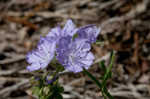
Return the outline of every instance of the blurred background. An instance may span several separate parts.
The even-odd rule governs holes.
[[[107,62],[109,59],[109,54],[112,49],[116,51],[115,62],[112,69],[113,73],[112,79],[108,80],[108,88],[111,94],[117,99],[150,99],[150,0],[0,0],[0,99],[34,99],[31,94],[29,79],[32,75],[26,69],[27,64],[25,58],[26,53],[36,47],[36,45],[41,36],[45,36],[50,30],[50,29],[59,24],[62,26],[64,25],[67,19],[72,19],[77,26],[81,26],[89,24],[95,24],[102,29],[102,30],[98,38],[103,43],[100,45],[93,44],[92,48],[97,60],[103,59]],[[99,90],[97,86],[86,76],[82,73],[80,73],[75,75],[65,74],[60,77],[60,83],[64,86],[65,90],[63,95],[65,99],[103,99]],[[92,73],[97,77],[103,76],[103,71],[98,68],[98,64],[95,64],[88,70]]]

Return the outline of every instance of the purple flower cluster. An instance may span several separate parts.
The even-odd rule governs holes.
[[[92,64],[94,59],[94,55],[90,52],[91,46],[92,43],[96,42],[96,39],[100,31],[101,30],[94,25],[88,25],[80,28],[76,28],[72,20],[68,20],[63,29],[62,30],[60,26],[58,26],[52,29],[51,30],[47,35],[46,37],[42,37],[40,40],[36,49],[32,51],[27,54],[27,61],[30,65],[26,68],[30,71],[38,70],[43,69],[48,66],[48,65],[56,54],[56,58],[62,65],[66,69],[70,71],[75,73],[80,72],[84,69],[82,68],[88,69]],[[77,37],[74,36],[77,35]]]

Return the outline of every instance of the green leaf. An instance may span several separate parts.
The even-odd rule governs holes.
[[[89,72],[85,69],[83,69],[83,72],[92,80],[93,80],[100,89],[102,88],[101,83]]]
[[[64,88],[60,86],[59,89],[59,93],[63,93],[64,92]]]
[[[104,75],[102,82],[102,92],[104,97],[106,95],[109,99],[113,99],[113,98],[109,92],[108,91],[106,87],[106,80],[107,82],[108,78],[111,78],[112,74],[111,70],[113,65],[114,59],[114,53],[112,50],[110,57],[110,63],[107,69],[105,74]]]
[[[36,86],[32,88],[32,94],[33,94],[37,96],[38,96],[40,92],[40,88]]]
[[[114,51],[112,51],[110,57],[110,63],[108,67],[104,76],[104,77],[103,81],[107,80],[111,75],[111,70],[113,65],[114,59]]]
[[[111,95],[108,91],[106,87],[106,85],[103,89],[103,91],[109,99],[114,99],[112,95],[111,97]]]
[[[112,72],[109,72],[108,74],[108,78],[107,79],[111,78],[112,76]]]
[[[63,99],[62,95],[61,94],[57,94],[56,99]]]
[[[104,72],[105,74],[106,71],[106,67],[104,63],[104,61],[103,59],[100,63],[99,61],[99,66]]]

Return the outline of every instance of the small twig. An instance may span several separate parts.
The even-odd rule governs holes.
[[[132,98],[139,99],[150,99],[147,97],[143,96],[138,92],[141,91],[148,91],[148,85],[141,84],[137,85],[130,84],[126,85],[120,85],[119,83],[118,88],[116,88],[109,90],[111,94],[115,97],[123,97],[128,98],[132,99],[130,98],[134,99]]]
[[[9,95],[12,91],[19,89],[20,87],[29,83],[29,80],[24,80],[19,83],[17,83],[17,84],[10,87],[7,87],[5,88],[0,91],[0,95],[1,97],[5,97]]]
[[[0,81],[16,81],[14,82],[18,81],[27,80],[26,78],[22,78],[14,77],[0,77]]]
[[[25,56],[23,55],[19,55],[12,58],[13,59],[8,59],[1,61],[0,60],[0,65],[12,64],[12,63],[24,60],[25,58]]]

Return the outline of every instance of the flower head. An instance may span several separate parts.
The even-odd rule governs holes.
[[[42,69],[48,66],[48,65],[53,58],[54,56],[56,46],[55,41],[54,43],[51,39],[47,38],[41,38],[38,44],[38,45],[37,49],[34,50],[28,53],[26,57],[27,59],[27,61],[30,65],[26,68],[30,71],[32,71]]]
[[[84,69],[82,68],[88,69],[92,64],[94,59],[94,55],[90,52],[91,47],[91,43],[94,43],[100,31],[101,30],[94,25],[88,25],[80,28],[76,28],[72,20],[68,20],[65,25],[64,28],[61,29],[60,25],[52,29],[51,30],[45,38],[41,38],[38,45],[37,49],[36,49],[32,51],[27,54],[27,61],[30,65],[26,68],[30,71],[32,71],[42,69],[47,67],[50,62],[53,58],[56,51],[56,57],[57,59],[65,68],[66,69],[75,73],[80,72]],[[76,36],[77,33],[77,38]]]
[[[72,22],[73,21],[69,19],[66,23],[63,29],[60,28],[60,26],[58,26],[54,28],[48,33],[47,37],[50,37],[55,39],[57,43],[60,39],[60,38],[68,36],[73,37],[73,36],[77,31],[78,29],[74,26],[76,25]]]
[[[51,29],[51,30],[47,35],[48,38],[51,38],[54,39],[57,43],[59,40],[62,36],[61,31],[62,33],[60,26],[58,26],[56,27]]]
[[[90,52],[89,52],[91,48],[90,44],[85,41],[87,40],[83,39],[77,40],[72,41],[74,40],[70,40],[69,36],[67,39],[67,37],[63,39],[62,37],[60,44],[61,43],[64,47],[63,48],[59,46],[56,50],[57,54],[56,58],[58,59],[58,60],[65,68],[66,69],[70,71],[75,73],[80,72],[84,69],[82,68],[88,69],[92,64],[94,59],[94,55]],[[66,42],[70,41],[69,42],[69,43]]]
[[[73,23],[71,19],[69,19],[66,23],[63,29],[62,30],[62,35],[65,36],[72,36],[77,32],[78,28],[77,29],[74,23]]]
[[[96,38],[97,38],[100,31],[100,28],[98,28],[94,25],[89,25],[82,27],[78,29],[77,34],[78,34],[78,38],[76,39],[80,38],[81,39],[88,39],[86,40],[90,43],[92,43],[96,42]]]

